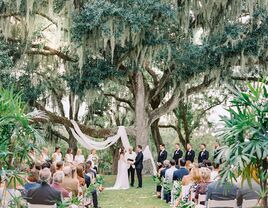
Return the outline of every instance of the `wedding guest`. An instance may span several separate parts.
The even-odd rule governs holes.
[[[91,152],[92,153],[88,156],[87,161],[91,161],[92,163],[93,169],[95,169],[97,173],[98,170],[99,158],[95,149],[92,149]]]
[[[80,187],[83,187],[85,184],[84,172],[84,168],[83,165],[79,164],[81,165],[78,165],[76,169],[77,173],[77,178],[79,182]]]
[[[211,172],[208,168],[204,167],[202,168],[200,168],[200,170],[201,182],[197,184],[195,191],[195,201],[197,204],[198,200],[199,194],[204,195],[205,195],[207,190],[207,186],[211,183],[211,177],[210,179],[211,173]],[[205,205],[205,202],[201,202],[200,204]]]
[[[174,161],[175,160],[177,166],[179,163],[179,159],[183,157],[183,152],[180,148],[180,144],[178,143],[176,143],[175,146],[175,150],[173,156]]]
[[[73,149],[69,148],[68,147],[67,152],[64,159],[65,163],[65,164],[70,165],[74,164],[73,163],[73,157],[72,150]]]
[[[42,164],[47,162],[48,160],[49,162],[49,158],[48,153],[49,153],[48,149],[44,147],[42,153],[40,155],[39,160],[41,163]]]
[[[60,147],[57,146],[55,149],[55,151],[52,156],[52,161],[55,163],[60,162],[58,161],[62,161],[62,156]]]
[[[39,188],[29,190],[27,194],[26,200],[31,204],[51,205],[53,205],[61,201],[61,193],[50,186],[48,183],[49,182],[51,177],[51,173],[49,169],[47,168],[45,168],[40,171],[40,178],[41,184]]]
[[[92,163],[90,160],[86,162],[86,168],[84,176],[86,185],[88,189],[92,182],[94,185],[93,177],[96,177],[96,172],[92,167]],[[98,200],[97,191],[95,187],[93,191],[92,191],[93,207],[95,208],[99,208],[98,205]]]
[[[164,179],[166,171],[170,168],[170,161],[169,160],[165,160],[163,163],[163,166],[160,170],[160,177],[163,177]]]
[[[68,192],[72,192],[73,195],[76,196],[78,195],[79,183],[78,179],[77,178],[73,178],[72,175],[72,168],[69,166],[67,166],[63,168],[64,178],[63,177],[62,187],[68,191]]]
[[[160,150],[158,154],[157,163],[159,167],[160,164],[164,164],[163,163],[167,158],[167,151],[165,149],[165,144],[160,144],[159,146]]]
[[[176,201],[174,205],[174,207],[178,207],[181,201],[181,200],[186,201],[191,200],[191,191],[195,191],[195,189],[198,183],[200,183],[201,179],[201,178],[198,166],[197,168],[195,165],[191,170],[189,174],[184,176],[181,182],[182,188],[181,186],[181,191],[180,195]]]
[[[184,176],[189,174],[189,172],[186,168],[186,166],[185,168],[186,163],[185,159],[181,159],[180,158],[179,163],[180,168],[174,171],[173,178],[173,180],[177,180],[181,181]]]
[[[51,187],[60,192],[64,198],[66,198],[70,196],[70,192],[69,192],[65,189],[62,187],[62,183],[64,178],[64,174],[60,172],[56,172],[53,176],[53,184],[52,182]]]
[[[81,164],[85,162],[85,159],[83,153],[82,155],[82,150],[80,149],[78,149],[76,154],[75,157],[74,162],[77,164]]]
[[[57,172],[61,171],[62,173],[64,165],[63,161],[59,161],[58,163],[57,161],[55,168],[56,166],[56,172]]]
[[[201,151],[199,152],[198,159],[198,163],[203,163],[204,160],[208,160],[209,156],[209,153],[206,149],[206,144],[202,143],[200,146]]]
[[[38,183],[39,181],[39,171],[34,169],[32,170],[28,173],[28,177],[26,178],[26,182],[24,186],[25,194],[30,190],[32,189],[36,189],[36,188],[40,187],[40,183]]]
[[[250,179],[251,185],[251,187],[247,181],[246,181],[243,183],[240,177],[237,183],[239,190],[238,194],[236,200],[237,198],[237,206],[240,208],[242,207],[243,200],[251,200],[256,199],[258,201],[260,197],[258,193],[260,193],[261,189],[260,185],[252,178]]]
[[[156,192],[157,198],[161,198],[161,191],[162,187],[161,184],[158,184],[156,187]],[[161,170],[163,169],[164,165],[159,166],[159,169],[157,171],[157,176],[161,181]]]
[[[128,163],[128,175],[130,178],[130,186],[132,187],[134,186],[135,170],[135,166],[134,164],[136,156],[137,156],[135,152],[134,152],[132,147],[130,147],[128,153],[127,151],[126,156]]]
[[[166,170],[164,181],[164,182],[168,183],[172,183],[173,182],[173,178],[174,172],[178,169],[176,168],[176,164],[175,160],[172,159],[170,162],[171,167],[170,168]],[[166,203],[170,202],[171,200],[171,190],[167,190],[169,191],[165,191],[164,194],[164,196],[165,194],[164,199],[166,199]]]
[[[213,163],[213,170],[211,172],[211,180],[213,181],[218,180],[218,177],[220,169],[220,165],[218,163],[214,162]]]
[[[209,198],[211,200],[232,200],[236,199],[237,194],[239,190],[237,186],[234,184],[228,181],[226,181],[222,182],[220,179],[209,184],[207,188],[206,198],[206,202],[208,202]],[[226,187],[228,187],[228,191],[226,191]],[[219,175],[220,177],[220,174]]]
[[[196,151],[192,150],[192,146],[189,142],[187,145],[187,150],[185,154],[185,158],[186,162],[187,160],[191,161],[192,164],[194,161],[195,156],[195,152]]]

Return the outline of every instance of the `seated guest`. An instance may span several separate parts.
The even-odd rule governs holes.
[[[220,165],[218,164],[219,163],[213,162],[213,168],[211,172],[211,180],[214,181],[218,179],[219,172],[220,168]]]
[[[181,159],[179,162],[180,168],[174,171],[173,178],[173,180],[177,180],[181,181],[184,176],[189,174],[189,171],[186,169],[185,164],[186,166],[186,161],[185,159]]]
[[[38,188],[40,187],[40,183],[38,183],[39,181],[39,172],[38,170],[34,170],[34,169],[30,171],[26,180],[27,181],[25,185],[24,186],[25,193],[27,193],[29,190]]]
[[[67,166],[63,168],[64,178],[62,183],[62,187],[68,191],[68,192],[72,192],[73,195],[76,196],[78,195],[79,183],[78,179],[73,177],[72,176],[72,168],[69,166]]]
[[[164,181],[167,183],[172,183],[173,181],[173,176],[174,172],[178,169],[175,167],[176,163],[174,159],[173,158],[170,162],[171,167],[170,168],[166,170]],[[171,190],[167,190],[169,191],[165,191],[165,195],[164,198],[165,198],[167,203],[170,202],[171,198]]]
[[[32,204],[53,205],[60,201],[61,201],[61,193],[50,186],[48,183],[51,177],[51,173],[49,169],[47,168],[45,168],[40,171],[40,178],[41,184],[39,188],[29,190],[27,194],[26,200],[31,204]]]
[[[166,170],[165,175],[165,181],[168,182],[173,182],[173,175],[176,170],[178,170],[176,167],[176,163],[174,159],[173,158],[170,162],[171,167],[170,168]]]
[[[209,184],[207,188],[206,200],[206,204],[210,198],[210,200],[232,200],[236,199],[237,194],[239,190],[237,186],[227,181],[223,182],[220,179]],[[229,191],[226,191],[227,190]]]
[[[76,171],[77,169],[77,178],[79,182],[80,187],[83,187],[85,184],[84,172],[84,168],[83,165],[78,165]]]
[[[96,177],[96,173],[94,169],[92,167],[92,163],[89,159],[86,164],[86,168],[85,175],[84,174],[85,181],[87,188],[92,184],[90,183],[94,183],[92,179],[92,177]],[[94,187],[94,190],[92,192],[93,206],[94,208],[98,208],[98,200],[97,195],[97,191]]]
[[[238,186],[240,190],[238,193],[237,198],[237,206],[240,208],[242,207],[242,204],[243,200],[249,200],[256,199],[258,200],[260,198],[258,194],[259,192],[260,194],[261,189],[260,185],[253,179],[251,179],[251,184],[252,184],[251,188],[246,180],[243,184],[241,180],[238,181]]]
[[[211,171],[207,168],[204,167],[200,168],[200,170],[201,182],[197,184],[195,191],[195,201],[197,204],[198,200],[199,194],[204,195],[205,195],[207,190],[207,186],[211,183],[210,177],[211,175]],[[205,205],[205,202],[201,202],[202,205]]]
[[[75,156],[74,162],[77,164],[81,164],[85,162],[85,159],[83,153],[82,155],[82,151],[83,150],[79,149],[78,148],[77,153]]]
[[[177,207],[180,203],[181,199],[182,200],[186,201],[191,200],[191,191],[193,191],[194,192],[198,183],[200,183],[201,179],[200,172],[198,167],[194,166],[191,170],[189,174],[184,176],[181,183],[182,186],[180,195],[176,201],[174,207]]]
[[[73,164],[73,160],[74,158],[73,157],[72,150],[73,149],[69,148],[68,147],[67,152],[64,159],[66,165],[70,165]]]
[[[64,165],[63,161],[60,161],[56,163],[56,172],[61,171],[62,173]]]
[[[51,186],[52,187],[56,190],[60,192],[64,198],[69,197],[70,195],[70,194],[67,190],[62,187],[62,183],[64,178],[64,174],[60,172],[56,172],[55,174],[54,172],[53,178],[53,182]]]
[[[163,177],[164,179],[166,171],[167,170],[170,168],[170,161],[169,160],[165,160],[163,163],[163,166],[160,170],[159,168],[160,174],[161,179]]]
[[[156,187],[156,192],[157,198],[161,198],[161,191],[162,187],[161,184],[158,184]],[[164,167],[163,164],[160,166],[158,166],[157,176],[161,181],[161,175],[160,174],[163,167]]]

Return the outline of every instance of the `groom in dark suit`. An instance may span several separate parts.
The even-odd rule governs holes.
[[[142,188],[142,176],[143,162],[143,158],[142,147],[143,146],[139,145],[137,147],[137,154],[134,165],[135,165],[138,181],[138,187],[136,188]]]

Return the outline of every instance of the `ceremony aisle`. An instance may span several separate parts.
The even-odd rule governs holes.
[[[154,192],[155,188],[155,185],[152,180],[150,176],[146,176],[145,178],[144,176],[144,187],[141,189],[136,189],[136,187],[132,187],[128,190],[103,190],[105,191],[100,194],[100,205],[101,207],[110,208],[139,208],[137,207],[144,208],[166,208],[171,207],[163,201],[159,199],[157,199]],[[105,182],[104,187],[112,187],[115,180],[115,176],[105,176]]]

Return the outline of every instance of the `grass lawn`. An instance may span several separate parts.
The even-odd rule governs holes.
[[[99,196],[99,205],[103,208],[166,208],[170,208],[169,204],[167,204],[163,201],[159,199],[156,198],[155,191],[155,185],[152,180],[150,176],[143,176],[143,188],[141,189],[136,189],[136,187],[132,187],[128,190],[104,190]],[[104,186],[107,187],[112,187],[115,181],[115,176],[105,176],[105,182]]]

